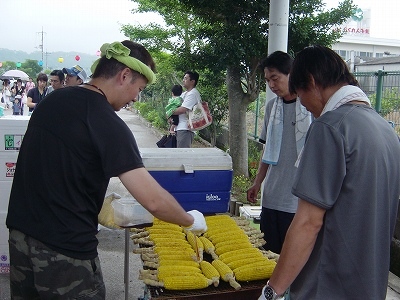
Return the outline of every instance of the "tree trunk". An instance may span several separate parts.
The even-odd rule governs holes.
[[[229,140],[230,154],[232,158],[234,175],[243,175],[248,177],[248,145],[247,136],[246,115],[246,111],[248,104],[246,97],[247,96],[243,91],[241,84],[241,77],[239,68],[235,67],[228,67],[227,72],[227,87],[229,103]]]

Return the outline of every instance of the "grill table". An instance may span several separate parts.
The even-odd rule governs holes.
[[[181,291],[169,290],[162,288],[145,285],[144,296],[143,300],[176,300],[180,299],[185,300],[234,300],[253,299],[257,299],[261,294],[262,289],[267,281],[263,280],[247,282],[238,282],[241,284],[242,288],[237,291],[226,282],[221,279],[218,287],[211,286],[207,288],[199,290],[189,290]]]

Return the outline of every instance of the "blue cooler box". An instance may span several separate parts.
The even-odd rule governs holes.
[[[232,163],[232,159],[228,154],[217,148],[141,148],[140,151],[145,167],[161,186],[173,195],[186,211],[195,209],[205,214],[224,213],[228,211],[233,176]]]

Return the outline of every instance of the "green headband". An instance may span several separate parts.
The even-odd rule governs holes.
[[[113,58],[125,65],[131,69],[138,72],[147,78],[149,84],[153,83],[156,78],[154,72],[145,64],[139,60],[129,55],[131,50],[119,42],[115,42],[110,44],[108,43],[103,44],[100,49],[101,53],[101,57],[106,56],[107,59]],[[90,68],[93,74],[98,64],[100,59],[97,59]]]

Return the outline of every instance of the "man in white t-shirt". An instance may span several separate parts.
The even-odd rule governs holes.
[[[181,96],[183,100],[183,104],[172,113],[175,115],[179,115],[179,122],[176,128],[177,148],[190,148],[192,144],[194,137],[194,132],[188,129],[188,119],[187,114],[195,105],[202,100],[200,94],[196,88],[197,83],[200,75],[196,72],[190,71],[186,71],[183,78],[183,87],[187,90]]]

